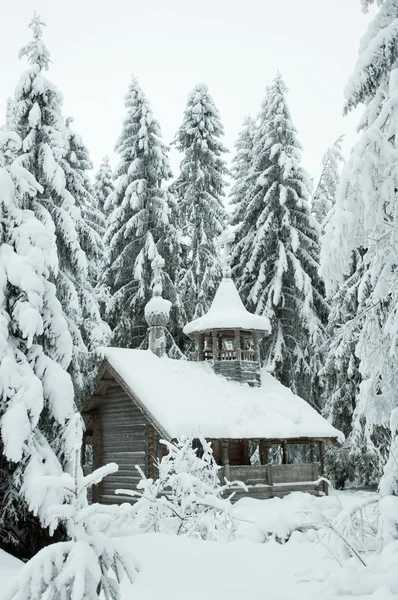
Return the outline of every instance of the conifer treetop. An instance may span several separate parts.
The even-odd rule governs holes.
[[[28,27],[33,31],[33,39],[20,50],[19,54],[19,58],[26,56],[30,64],[38,66],[40,70],[48,70],[51,61],[50,58],[50,52],[42,40],[43,34],[43,28],[47,24],[39,18],[36,11]]]
[[[199,83],[194,88],[188,96],[187,106],[184,112],[184,120],[176,135],[175,144],[178,150],[183,151],[189,148],[193,151],[194,158],[199,155],[203,158],[208,154],[213,154],[220,156],[227,151],[218,136],[224,135],[224,129],[220,119],[220,115],[209,92],[207,84]],[[182,169],[184,164],[183,160]]]
[[[123,123],[122,132],[116,145],[115,150],[121,158],[115,172],[115,178],[124,173],[126,165],[132,164],[132,170],[128,174],[129,178],[136,178],[143,175],[156,182],[163,179],[170,179],[171,171],[166,153],[166,147],[161,139],[162,135],[159,123],[153,116],[152,110],[149,101],[140,86],[136,77],[133,75],[125,100],[125,107],[128,113]],[[145,169],[142,161],[151,158],[150,164],[146,163]]]

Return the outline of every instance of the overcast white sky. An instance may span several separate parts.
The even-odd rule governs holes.
[[[13,3],[2,0],[0,4],[0,21],[2,25],[0,40],[0,109],[4,110],[6,98],[12,94],[26,63],[17,59],[19,48],[31,38],[27,26],[35,9],[46,22],[45,41],[50,49],[53,65],[48,75],[64,94],[64,114],[75,117],[75,129],[81,133],[96,167],[107,152],[114,162],[113,148],[119,134],[124,113],[123,97],[134,72],[152,105],[155,117],[160,121],[165,142],[170,143],[181,121],[187,95],[196,83],[203,81],[208,84],[225,126],[225,144],[231,151],[245,115],[256,115],[264,94],[265,87],[280,70],[290,90],[288,97],[293,119],[304,147],[303,163],[313,177],[318,175],[324,150],[343,132],[349,132],[348,144],[352,144],[358,115],[342,118],[343,89],[355,63],[360,39],[370,18],[360,13],[360,0],[143,0],[66,0],[19,0]],[[179,160],[175,153],[171,156],[173,169],[177,170]]]

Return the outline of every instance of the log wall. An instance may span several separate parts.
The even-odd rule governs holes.
[[[254,386],[261,386],[260,364],[259,362],[239,360],[216,360],[214,363],[214,370],[216,374],[220,374],[229,379]]]
[[[138,465],[147,475],[149,460],[147,451],[148,447],[148,430],[151,426],[143,414],[123,390],[120,386],[115,386],[102,397],[96,412],[94,423],[94,444],[93,451],[95,468],[111,462],[119,464],[119,471],[108,476],[93,490],[93,500],[106,504],[121,503],[127,501],[130,497],[115,495],[115,490],[119,488],[128,489],[135,489],[138,482],[141,478],[134,465]],[[153,452],[153,435],[149,435],[151,450]]]

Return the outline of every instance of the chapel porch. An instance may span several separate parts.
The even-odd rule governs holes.
[[[319,481],[324,475],[324,456],[325,440],[239,440],[227,440],[212,440],[213,451],[216,461],[221,467],[219,473],[220,482],[229,481],[241,481],[248,487],[248,493],[239,487],[234,488],[235,493],[233,501],[245,496],[260,499],[275,497],[282,497],[291,492],[296,491],[306,492],[317,496],[328,493],[326,481]],[[257,460],[255,465],[250,462],[253,448],[256,448]]]

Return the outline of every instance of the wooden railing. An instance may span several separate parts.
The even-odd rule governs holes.
[[[222,467],[219,472],[220,479],[223,481],[225,476],[231,481],[238,480],[248,485],[265,485],[276,486],[289,483],[312,482],[316,481],[320,476],[320,467],[319,463],[307,463],[309,464],[263,465],[243,465]]]
[[[220,355],[219,360],[226,361],[231,361],[231,360],[235,361],[236,359],[236,351],[234,350],[222,350],[220,353]]]
[[[253,350],[241,350],[241,359],[244,361],[255,361],[255,354]]]
[[[237,360],[236,350],[221,350],[216,359],[216,360],[227,361],[233,361]],[[255,354],[254,350],[241,350],[241,360],[247,362],[252,362],[256,361]],[[213,359],[213,355],[211,350],[205,349],[203,353],[203,357],[205,361]]]

